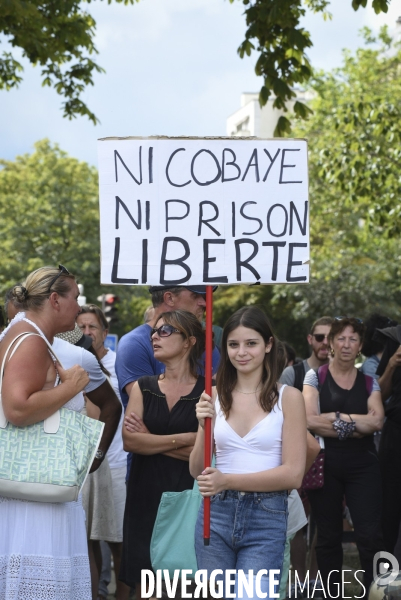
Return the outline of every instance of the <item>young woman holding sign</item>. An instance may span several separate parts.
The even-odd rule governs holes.
[[[204,393],[197,405],[198,434],[190,460],[190,473],[197,478],[202,496],[211,498],[211,521],[210,546],[203,546],[203,506],[198,517],[195,542],[199,569],[207,569],[209,578],[213,570],[222,569],[223,575],[219,577],[227,582],[227,570],[243,571],[248,580],[248,571],[253,571],[253,593],[247,596],[257,598],[261,591],[269,597],[278,590],[279,573],[282,567],[287,525],[287,502],[288,490],[300,487],[304,473],[306,452],[306,417],[301,393],[294,388],[276,383],[279,376],[277,339],[264,312],[256,307],[246,307],[237,311],[227,322],[223,332],[221,361],[217,376],[217,389],[213,390],[212,399]],[[204,435],[204,418],[212,418],[213,444],[215,449],[216,467],[203,469]],[[226,594],[234,590],[226,588]]]

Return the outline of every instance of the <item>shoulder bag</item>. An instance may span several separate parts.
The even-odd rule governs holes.
[[[66,502],[76,500],[89,472],[101,439],[104,427],[104,423],[87,417],[75,411],[62,408],[43,421],[24,427],[18,427],[8,423],[3,410],[1,399],[1,392],[5,363],[12,344],[20,337],[10,355],[10,359],[18,347],[28,336],[38,334],[25,332],[16,337],[5,353],[0,373],[0,496],[25,500],[43,502]],[[51,345],[40,335],[46,342],[52,355],[58,360]]]
[[[320,436],[315,436],[318,440],[321,449],[308,472],[305,475],[301,487],[306,490],[320,489],[324,484],[324,460],[325,456],[324,451],[324,439]],[[324,365],[318,368],[317,373],[319,388],[319,393],[327,375],[328,365]],[[320,403],[318,400],[319,413],[320,415]]]
[[[164,492],[160,502],[151,540],[150,552],[152,566],[155,572],[160,569],[167,569],[172,579],[176,570],[190,569],[194,575],[197,570],[197,563],[195,551],[195,526],[199,509],[202,499],[196,479],[193,488],[182,492]]]
[[[301,487],[306,490],[310,490],[322,488],[324,484],[324,441],[323,437],[318,436],[317,440],[318,439],[321,449],[308,472],[304,476]]]

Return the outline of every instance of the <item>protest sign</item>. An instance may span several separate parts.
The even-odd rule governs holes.
[[[108,138],[99,140],[100,229],[101,235],[101,284],[153,285],[307,283],[309,278],[309,230],[307,144],[305,140],[236,138]]]

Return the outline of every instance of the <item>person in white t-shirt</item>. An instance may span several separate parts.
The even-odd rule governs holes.
[[[108,542],[113,558],[117,585],[116,600],[128,600],[130,588],[118,579],[121,560],[124,510],[126,498],[126,486],[125,482],[127,458],[127,453],[123,450],[122,429],[124,415],[123,410],[116,433],[107,453],[107,457],[111,471],[113,492],[114,508],[119,542]],[[77,318],[77,323],[85,335],[92,337],[92,345],[105,369],[110,373],[110,382],[121,402],[115,370],[116,353],[106,348],[104,344],[108,331],[108,323],[102,310],[94,304],[81,306],[81,312]],[[99,585],[99,598],[107,598],[107,586],[110,580],[110,554],[102,543],[102,556],[103,562]]]

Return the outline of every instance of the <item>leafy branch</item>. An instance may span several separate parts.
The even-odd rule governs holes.
[[[32,65],[41,67],[42,85],[52,87],[66,100],[63,104],[64,116],[71,119],[79,115],[88,117],[95,125],[99,120],[80,97],[87,85],[94,85],[93,77],[95,73],[105,72],[90,56],[97,53],[94,43],[96,23],[92,16],[82,8],[80,0],[3,0],[0,4],[0,31],[12,47],[22,49],[23,56],[27,58]],[[8,90],[18,87],[22,80],[21,73],[23,68],[10,52],[4,52],[0,57],[0,89]],[[114,0],[119,3],[132,4],[140,0]],[[112,0],[107,0],[110,5]]]
[[[297,85],[306,84],[314,72],[305,51],[313,45],[308,31],[300,26],[300,21],[308,9],[316,13],[320,12],[326,20],[332,17],[327,9],[330,4],[329,0],[269,0],[242,0],[245,10],[247,28],[244,40],[238,48],[238,52],[241,58],[251,55],[252,49],[260,53],[255,66],[255,73],[264,79],[259,95],[260,106],[264,106],[272,95],[274,95],[273,107],[287,112],[291,108],[297,118],[307,119],[312,111],[304,102],[296,101],[292,107],[292,102],[296,95],[293,88]],[[274,134],[279,137],[291,132],[291,121],[283,114],[279,119]],[[376,13],[388,11],[389,0],[373,0],[372,5]],[[354,10],[367,5],[367,0],[352,0],[352,6]]]

